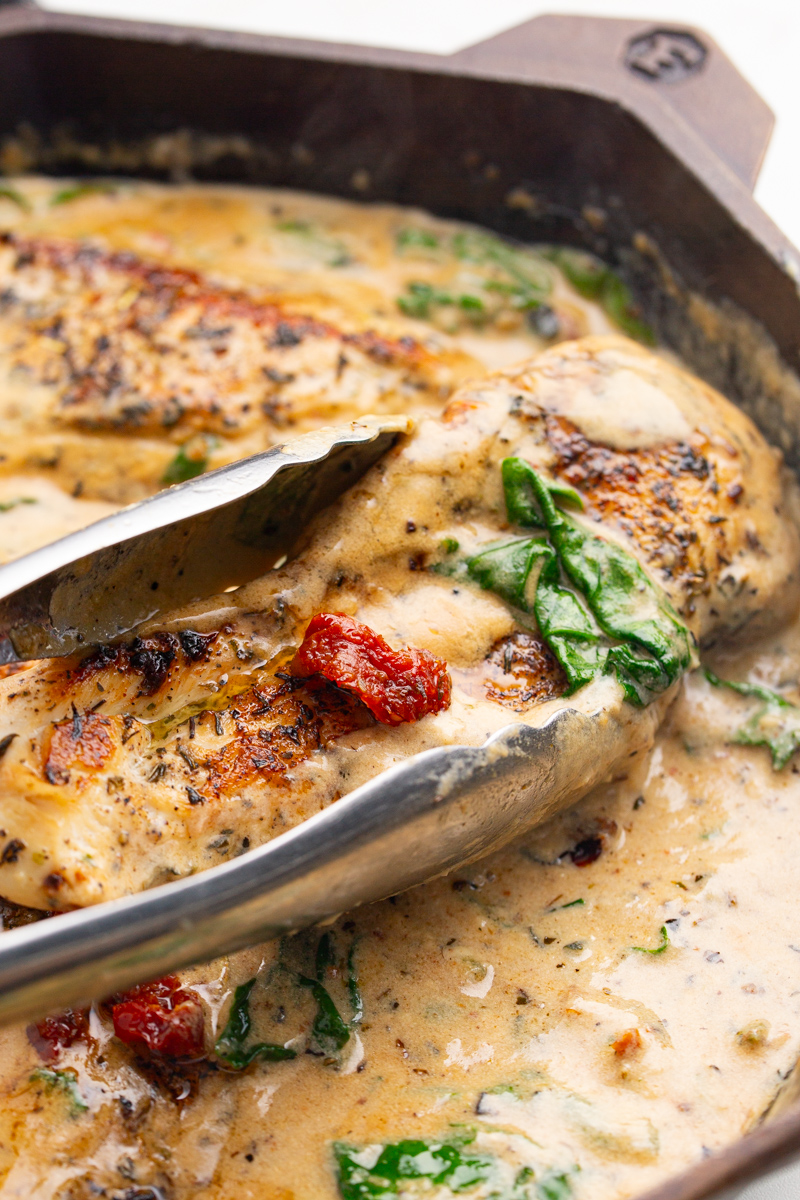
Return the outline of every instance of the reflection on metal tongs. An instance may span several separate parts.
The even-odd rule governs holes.
[[[348,426],[321,430],[171,488],[0,568],[0,631],[5,634],[4,661],[60,656],[119,637],[157,614],[256,578],[292,549],[309,518],[340,495],[370,468],[412,424],[407,417],[367,417]]]
[[[297,827],[238,858],[197,875],[143,893],[9,931],[0,936],[0,1023],[30,1018],[107,995],[141,981],[326,919],[353,906],[388,896],[486,854],[579,797],[600,777],[596,734],[603,717],[566,708],[539,727],[516,723],[498,732],[483,747],[446,747],[427,751],[387,771]],[[166,491],[0,569],[0,619],[7,659],[60,655],[122,635],[159,612],[253,578],[291,550],[308,519],[364,474],[410,425],[406,418],[367,418],[348,427],[321,431]]]

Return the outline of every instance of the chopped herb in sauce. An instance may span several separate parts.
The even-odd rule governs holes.
[[[24,195],[15,189],[8,187],[0,187],[0,199],[9,201],[15,204],[23,211],[27,212],[31,210],[31,204]]]
[[[171,485],[188,481],[202,474],[208,469],[210,452],[218,445],[217,440],[206,435],[200,435],[183,444],[165,469],[161,482],[166,485]]]
[[[713,686],[726,688],[746,697],[754,698],[762,702],[753,714],[736,732],[731,740],[738,744],[754,746],[766,746],[770,749],[774,770],[782,770],[800,746],[800,709],[779,694],[762,685],[722,680],[709,670],[705,669],[706,678]]]
[[[492,321],[505,311],[527,313],[531,328],[546,339],[558,336],[560,326],[558,313],[546,302],[552,290],[552,272],[548,264],[555,265],[580,295],[599,304],[610,318],[627,335],[649,346],[656,344],[653,330],[642,318],[628,286],[611,267],[593,255],[571,247],[518,245],[485,231],[466,229],[447,238],[418,227],[406,227],[397,232],[394,245],[400,257],[439,261],[448,255],[462,266],[458,277],[469,282],[469,290],[457,286],[445,291],[424,280],[411,281],[396,302],[403,313],[418,319],[435,320],[443,309],[472,316],[474,323]]]
[[[630,948],[635,951],[652,955],[659,955],[665,952],[670,943],[667,929],[664,924],[660,930],[661,941],[659,945],[653,948],[638,946]]]
[[[93,195],[110,195],[116,193],[118,187],[108,182],[83,182],[60,190],[50,200],[51,207],[60,205]]]
[[[29,497],[18,497],[8,501],[0,502],[0,514],[11,511],[22,505],[33,505],[38,503],[37,499]]]
[[[328,991],[321,981],[304,976],[298,976],[301,986],[309,988],[317,1004],[317,1011],[312,1027],[311,1035],[312,1044],[317,1051],[326,1055],[332,1055],[341,1050],[350,1038],[350,1030],[340,1015],[336,1006]]]
[[[550,273],[540,255],[533,249],[512,244],[490,234],[476,230],[467,230],[454,235],[452,244],[456,257],[465,262],[497,268],[506,279],[493,279],[486,285],[488,290],[502,291],[510,297],[514,307],[524,309],[535,307],[549,295],[552,286]]]
[[[485,305],[481,298],[469,293],[451,294],[434,288],[431,284],[420,281],[413,281],[407,284],[406,293],[397,298],[397,305],[405,315],[418,319],[430,319],[433,308],[455,307],[474,319],[482,317],[485,312]]]
[[[349,265],[353,260],[346,246],[339,239],[324,235],[312,222],[294,219],[280,222],[275,227],[281,233],[290,235],[300,243],[311,255],[330,267],[341,267]]]
[[[74,1118],[89,1110],[89,1106],[79,1089],[75,1073],[70,1070],[58,1070],[50,1068],[42,1067],[36,1069],[30,1076],[30,1082],[43,1084],[47,1091],[61,1091],[68,1099],[70,1116]]]
[[[395,243],[398,251],[403,252],[417,250],[425,250],[438,249],[440,244],[439,238],[429,230],[412,227],[408,227],[398,231],[395,238]]]
[[[347,983],[348,994],[353,1012],[350,1025],[359,1024],[363,1020],[364,1008],[363,997],[360,988],[355,962],[356,941],[354,939],[350,947],[347,963],[348,968]]]
[[[256,1060],[276,1062],[296,1058],[296,1051],[279,1044],[265,1043],[256,1043],[250,1046],[246,1046],[251,1030],[251,1017],[249,1003],[250,994],[257,980],[253,978],[235,989],[233,1001],[225,1028],[216,1041],[215,1052],[217,1057],[223,1064],[236,1070],[243,1070]]]
[[[642,320],[629,288],[610,267],[592,254],[569,247],[549,247],[543,252],[558,266],[572,286],[585,298],[597,301],[621,330],[629,336],[649,346],[655,345],[655,336],[651,327]]]
[[[557,905],[547,910],[548,912],[552,912],[579,906],[584,906],[586,901],[582,898],[578,898],[574,900],[561,905]]]

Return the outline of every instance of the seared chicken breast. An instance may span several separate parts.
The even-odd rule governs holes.
[[[606,264],[571,248],[512,244],[487,231],[408,209],[257,188],[6,177],[0,190],[0,262],[0,562],[157,489],[315,426],[383,405],[415,412],[419,430],[306,530],[292,561],[236,593],[209,598],[138,630],[139,636],[67,661],[0,667],[0,891],[37,907],[0,900],[3,928],[203,869],[269,839],[420,748],[480,740],[508,723],[543,723],[567,706],[590,715],[591,745],[562,740],[551,796],[559,809],[605,776],[584,800],[481,863],[315,928],[2,1033],[0,1197],[318,1200],[365,1190],[616,1200],[657,1186],[785,1103],[798,1054],[793,879],[798,775],[780,767],[798,748],[799,621],[781,622],[797,600],[796,488],[747,420],[706,386],[627,341],[583,336],[621,332],[653,342],[624,284]],[[5,168],[25,161],[29,132],[3,146]],[[148,147],[159,160],[186,149],[182,133]],[[692,638],[704,642],[704,666],[679,683],[698,655]],[[517,188],[506,201],[525,210],[535,199]],[[472,180],[494,168],[464,161]]]
[[[21,236],[10,232],[0,235],[0,368],[5,378],[0,416],[6,442],[5,471],[49,467],[50,475],[71,490],[80,482],[81,495],[117,502],[136,498],[182,477],[169,471],[179,446],[190,470],[192,461],[218,464],[255,452],[296,433],[370,412],[419,411],[441,407],[457,381],[476,371],[477,364],[464,353],[407,336],[382,336],[369,328],[353,332],[250,292],[214,283],[197,272],[142,259],[132,252],[109,252],[87,242]]]
[[[178,188],[130,180],[80,182],[26,178],[0,189],[0,425],[4,442],[0,465],[0,505],[14,505],[14,517],[0,523],[0,562],[79,527],[118,506],[323,424],[351,420],[367,412],[439,413],[457,386],[491,368],[526,358],[552,341],[621,328],[648,337],[625,286],[598,260],[574,252],[513,244],[475,227],[443,221],[418,211],[284,191],[186,184]]]
[[[487,585],[481,555],[517,535],[504,481],[505,462],[522,463],[572,506],[569,529],[628,556],[649,613],[660,594],[659,610],[686,639],[709,640],[795,603],[799,540],[784,512],[787,491],[780,461],[746,417],[712,389],[626,339],[598,337],[562,344],[532,360],[461,389],[440,419],[423,419],[415,432],[315,522],[295,559],[237,592],[209,599],[145,629],[129,644],[97,649],[84,658],[36,663],[1,681],[0,894],[24,905],[58,909],[104,900],[204,868],[275,836],[408,755],[442,744],[478,744],[513,720],[540,724],[565,704],[604,716],[598,741],[565,757],[554,792],[575,799],[630,754],[648,746],[675,690],[675,672],[645,704],[635,704],[612,671],[600,671],[584,686],[576,686],[555,638],[545,636],[522,592],[510,601],[508,583]],[[535,538],[524,551],[545,554]],[[334,626],[339,643],[324,642]]]

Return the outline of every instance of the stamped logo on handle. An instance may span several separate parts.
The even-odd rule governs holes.
[[[671,83],[687,78],[701,70],[707,57],[707,49],[694,34],[687,31],[657,29],[647,34],[638,36],[630,41],[625,56],[625,65],[632,71],[648,80]]]

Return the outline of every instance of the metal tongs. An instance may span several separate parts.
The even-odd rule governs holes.
[[[8,931],[0,935],[0,1023],[31,1019],[65,1007],[83,1005],[134,984],[330,918],[352,907],[389,896],[485,855],[579,797],[598,777],[593,735],[600,717],[566,708],[539,727],[515,722],[478,748],[454,746],[427,751],[391,769],[293,829],[242,856],[197,875],[138,894]],[[410,426],[406,417],[369,418],[343,428],[323,430],[170,489],[0,568],[0,620],[5,661],[63,655],[125,634],[155,615],[254,578],[292,550],[306,522],[365,473]]]

